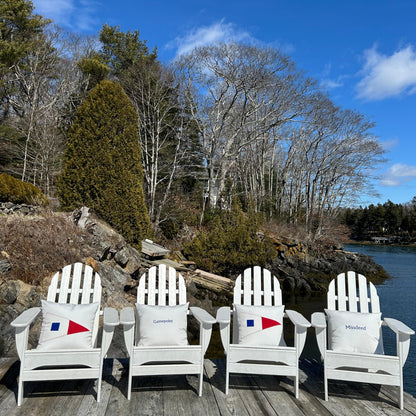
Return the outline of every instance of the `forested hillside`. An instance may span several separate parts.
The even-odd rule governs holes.
[[[416,241],[416,196],[412,201],[406,204],[395,204],[390,201],[383,204],[373,205],[352,209],[346,209],[342,216],[344,223],[351,229],[351,238],[359,240],[373,240],[378,237],[386,237],[385,242],[412,242]]]
[[[276,48],[235,43],[198,48],[168,64],[158,61],[157,50],[150,51],[138,30],[123,32],[119,27],[104,25],[95,38],[66,32],[55,26],[46,17],[34,14],[32,2],[25,0],[1,0],[0,5],[0,153],[1,171],[37,186],[50,198],[57,198],[58,183],[61,189],[80,185],[68,184],[65,169],[65,154],[73,141],[74,123],[83,123],[77,110],[103,80],[111,80],[123,89],[136,114],[137,150],[142,168],[137,169],[153,231],[173,238],[185,223],[195,226],[206,224],[221,210],[229,210],[236,197],[245,212],[249,207],[265,219],[301,227],[308,239],[318,239],[328,234],[343,205],[356,201],[358,196],[371,192],[369,171],[383,161],[383,149],[372,132],[373,124],[367,116],[354,110],[338,107],[315,80],[305,75],[292,59]],[[90,150],[87,154],[73,153],[74,166],[84,167],[89,156],[98,167],[104,155],[89,146],[94,138],[89,134],[80,136],[78,146]],[[58,194],[64,206],[73,207],[65,196],[78,195],[71,203],[98,206],[105,200],[99,192],[86,196],[72,188]],[[90,173],[87,185],[92,189],[112,189],[109,193],[122,200],[126,183],[116,192],[113,187]],[[98,143],[109,143],[120,150],[112,155],[119,163],[125,141],[106,138],[107,132],[93,126]],[[109,126],[119,115],[100,113],[99,102],[90,104],[90,121],[95,107],[100,126]],[[118,204],[120,218],[110,220],[120,231],[130,229],[126,224],[131,216],[125,215],[123,205]],[[126,177],[121,171],[135,172],[125,154],[114,178]],[[128,237],[134,243],[141,235]]]

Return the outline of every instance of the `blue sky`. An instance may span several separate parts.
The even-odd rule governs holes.
[[[166,62],[196,46],[222,41],[234,40],[279,48],[293,59],[298,67],[317,80],[327,89],[335,103],[343,107],[357,110],[367,115],[376,125],[373,132],[386,150],[386,163],[375,172],[379,178],[374,184],[380,198],[363,195],[362,204],[385,202],[389,199],[396,203],[410,202],[416,194],[416,58],[416,0],[348,0],[295,0],[287,1],[273,0],[242,1],[160,0],[33,0],[36,12],[54,20],[61,27],[84,34],[97,34],[104,23],[119,25],[122,31],[137,29],[150,48],[157,47],[160,60]]]

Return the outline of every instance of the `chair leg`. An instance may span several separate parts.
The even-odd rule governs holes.
[[[203,383],[203,376],[202,372],[199,376],[199,390],[198,394],[201,398],[202,395]]]
[[[400,410],[403,410],[404,406],[403,388],[403,384],[402,381],[399,387],[399,406]]]
[[[100,402],[101,398],[101,394],[102,378],[102,374],[97,380],[97,402]]]
[[[299,378],[298,374],[297,374],[294,379],[294,384],[295,398],[298,399],[299,397]]]
[[[328,401],[328,381],[326,373],[326,368],[324,368],[324,395],[325,401]]]
[[[21,406],[23,399],[23,393],[24,385],[22,379],[21,381],[21,377],[19,377],[18,387],[17,404],[19,406]]]
[[[127,399],[129,400],[131,399],[132,381],[132,358],[130,357],[129,367],[128,378],[128,382]]]

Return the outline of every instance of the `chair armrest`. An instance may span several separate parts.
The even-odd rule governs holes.
[[[109,307],[105,307],[103,313],[103,325],[102,342],[101,346],[102,352],[103,357],[106,357],[109,348],[112,340],[115,329],[119,324],[119,318],[118,313],[116,309]]]
[[[416,334],[413,330],[403,323],[402,322],[392,318],[385,318],[383,323],[393,330],[396,334],[397,346],[397,353],[400,362],[403,367],[407,359],[409,353],[410,345],[410,336]]]
[[[199,321],[200,325],[200,342],[203,354],[205,354],[209,344],[211,338],[212,330],[212,326],[216,323],[216,319],[207,312],[201,308],[197,307],[189,307],[190,311],[195,318]]]
[[[135,316],[134,309],[131,307],[126,307],[122,309],[120,313],[120,323],[123,325],[134,325],[135,323]]]
[[[301,314],[295,311],[291,310],[287,310],[286,315],[291,321],[294,325],[294,330],[295,334],[294,339],[297,357],[299,358],[301,354],[305,344],[306,340],[307,330],[311,325],[309,321],[304,318]]]
[[[205,324],[212,325],[216,323],[216,319],[213,316],[203,309],[199,307],[191,307],[189,308],[192,314],[201,324]]]
[[[303,315],[296,311],[290,310],[286,310],[287,317],[288,317],[295,326],[296,327],[308,328],[311,327],[311,324]]]
[[[216,315],[216,321],[221,324],[230,324],[231,320],[231,312],[230,307],[222,307],[218,309]]]
[[[327,323],[325,314],[322,312],[316,312],[312,314],[311,318],[311,322],[313,327],[322,329],[327,327]]]
[[[135,330],[135,310],[131,307],[126,307],[121,310],[120,315],[120,322],[123,326],[123,331],[124,339],[129,358],[131,357],[133,352],[134,338]]]
[[[399,333],[407,335],[414,335],[415,331],[400,321],[392,318],[384,318],[384,321],[386,325],[392,329],[395,333],[399,334]]]
[[[35,307],[24,311],[15,319],[12,321],[10,325],[16,328],[24,328],[30,325],[37,316],[40,313],[41,309],[40,307]]]
[[[111,307],[108,307],[104,308],[103,318],[103,322],[105,326],[115,327],[119,325],[119,316],[117,310]]]

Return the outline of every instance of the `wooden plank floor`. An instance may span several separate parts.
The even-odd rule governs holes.
[[[396,415],[416,415],[416,398],[405,393],[405,409],[401,412],[397,406],[397,388],[376,386],[364,384],[331,381],[329,385],[330,397],[328,403],[323,400],[322,368],[317,362],[301,360],[301,373],[300,396],[298,400],[293,396],[293,383],[286,377],[230,375],[230,394],[224,395],[224,360],[206,360],[203,396],[197,397],[197,376],[169,376],[135,377],[133,383],[132,401],[127,400],[126,360],[106,360],[103,381],[101,403],[96,403],[95,384],[91,381],[77,381],[31,382],[26,384],[24,401],[21,407],[16,407],[17,381],[19,362],[14,358],[0,358],[0,415],[35,415],[39,416],[48,415],[70,416],[79,415],[204,415],[282,415],[335,416]]]

